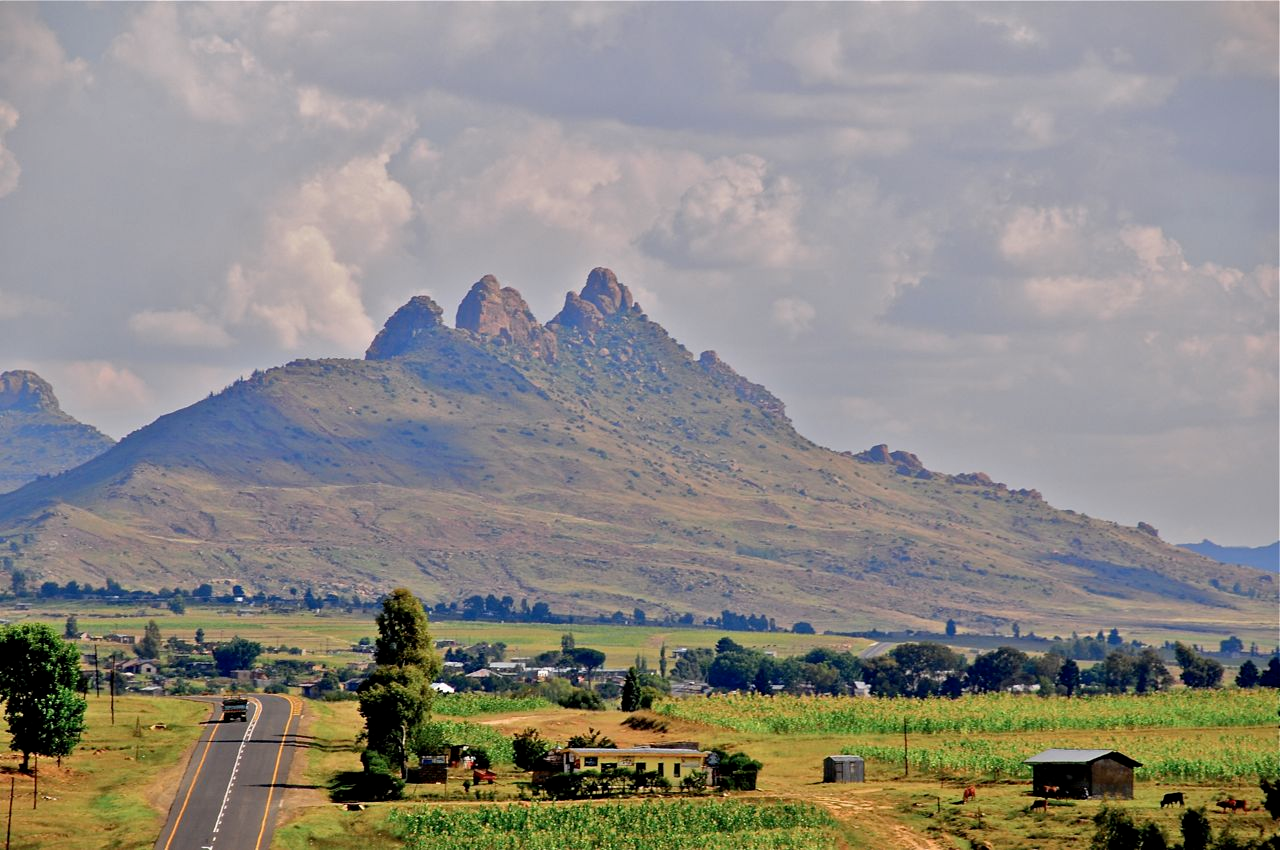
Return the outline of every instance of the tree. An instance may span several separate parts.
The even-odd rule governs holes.
[[[661,678],[666,679],[667,677],[667,647],[664,641],[661,646],[660,650],[659,665],[659,674]]]
[[[57,636],[47,625],[28,623],[0,629],[0,697],[5,703],[5,716],[12,736],[10,748],[22,753],[21,770],[27,771],[31,753],[59,757],[69,755],[79,741],[84,728],[85,700],[75,692],[80,682],[80,656],[77,649]]]
[[[758,653],[747,651],[732,651],[718,654],[707,673],[707,683],[713,687],[729,690],[746,690],[752,687],[763,656]]]
[[[1126,692],[1130,685],[1134,683],[1136,676],[1132,657],[1120,650],[1113,650],[1107,655],[1102,664],[1102,682],[1108,693],[1118,694]]]
[[[720,654],[728,652],[739,652],[744,650],[744,647],[726,635],[718,640],[715,646],[715,653]]]
[[[428,720],[433,694],[430,684],[441,668],[430,638],[427,618],[419,600],[406,588],[397,588],[382,600],[382,610],[376,618],[379,633],[375,643],[375,668],[359,689],[359,710],[365,721],[365,735],[369,748],[398,766],[401,778],[407,777],[407,765],[411,742],[418,740]]]
[[[1273,819],[1280,820],[1280,778],[1269,780],[1265,777],[1260,779],[1260,789],[1263,795],[1263,806]]]
[[[141,658],[158,658],[162,647],[162,636],[158,625],[155,620],[150,620],[145,628],[143,638],[134,645],[135,653]]]
[[[600,668],[605,663],[606,657],[603,651],[585,647],[577,647],[567,653],[573,663],[586,670],[588,682],[590,682],[594,670]]]
[[[1001,647],[991,652],[978,655],[969,669],[968,678],[970,686],[977,691],[1000,691],[1022,681],[1026,678],[1024,671],[1028,658],[1026,654],[1012,647]]]
[[[1065,690],[1068,697],[1072,696],[1079,685],[1080,681],[1080,673],[1078,665],[1073,659],[1066,659],[1061,666],[1056,682],[1060,686]]]
[[[1181,816],[1181,830],[1183,837],[1183,850],[1207,850],[1212,840],[1212,832],[1210,824],[1203,808],[1197,809],[1187,809]]]
[[[517,768],[528,771],[533,770],[534,766],[552,749],[552,743],[542,738],[536,728],[530,727],[513,736],[513,761]]]
[[[945,626],[945,634],[948,636],[955,636],[957,632],[957,623],[952,619],[948,619]]]
[[[1220,683],[1224,673],[1223,666],[1217,661],[1200,655],[1192,648],[1181,642],[1177,642],[1174,649],[1178,664],[1182,669],[1181,679],[1189,688],[1206,688],[1215,687]]]
[[[1139,831],[1128,812],[1122,809],[1104,806],[1093,818],[1097,828],[1090,845],[1091,850],[1137,850],[1140,846]]]
[[[67,616],[64,631],[64,638],[71,640],[77,639],[80,633],[78,625],[78,621],[76,616],[73,614]]]
[[[633,666],[628,671],[621,692],[620,705],[621,711],[634,712],[639,708],[640,690],[639,674],[637,668]]]
[[[566,654],[570,653],[576,646],[574,636],[571,632],[562,635],[561,640],[561,651]]]
[[[235,636],[232,640],[215,648],[212,653],[219,672],[223,676],[230,676],[234,670],[250,669],[262,651],[262,647],[260,643]]]
[[[903,693],[911,695],[926,696],[936,690],[936,684],[950,673],[963,673],[965,666],[965,658],[942,644],[931,642],[899,644],[888,653],[897,662],[902,678]]]
[[[1280,688],[1280,657],[1272,656],[1268,663],[1267,669],[1261,673],[1259,680],[1259,684],[1265,687]]]
[[[173,613],[177,615],[181,615],[185,613],[186,609],[184,597],[180,593],[173,596],[168,603],[168,609]]]
[[[439,674],[440,662],[434,651],[434,647],[429,634],[427,617],[419,600],[406,588],[397,588],[383,600],[381,612],[376,619],[379,634],[375,642],[374,662],[381,666],[417,666],[423,668],[425,674],[430,679]]]
[[[815,634],[815,630],[811,623],[804,621],[798,621],[793,624],[792,633],[799,634],[811,635]]]
[[[1153,647],[1144,647],[1134,660],[1135,690],[1139,693],[1146,693],[1165,690],[1172,684],[1172,677],[1159,654]]]
[[[1220,651],[1225,654],[1229,654],[1240,653],[1244,651],[1244,642],[1237,636],[1233,635],[1221,641],[1220,642]]]
[[[197,646],[203,646],[205,639],[205,634],[203,628],[197,628],[194,637],[194,641]]]
[[[1235,679],[1237,686],[1241,688],[1252,688],[1257,686],[1261,677],[1255,663],[1249,659],[1243,662]]]

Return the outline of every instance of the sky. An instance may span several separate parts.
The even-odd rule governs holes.
[[[360,356],[388,314],[414,294],[431,294],[450,316],[472,283],[488,273],[520,291],[546,322],[595,265],[612,267],[649,314],[695,354],[708,348],[782,398],[801,433],[838,451],[888,443],[944,473],[983,471],[1013,487],[1038,488],[1051,504],[1130,525],[1146,520],[1169,541],[1261,546],[1280,537],[1279,341],[1280,29],[1277,3],[790,4],[0,4],[0,369],[31,368],[52,382],[65,410],[117,438],[246,374],[303,357]]]

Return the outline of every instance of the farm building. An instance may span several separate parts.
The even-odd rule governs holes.
[[[657,747],[602,748],[573,747],[554,750],[546,756],[535,770],[534,783],[545,781],[546,776],[552,773],[567,773],[624,768],[632,770],[655,773],[677,783],[691,771],[707,771],[707,753],[694,748]]]
[[[1104,798],[1133,799],[1134,768],[1141,767],[1141,763],[1114,750],[1065,749],[1048,749],[1026,760],[1033,768],[1033,790],[1036,795],[1049,796],[1045,788],[1056,788],[1059,796],[1083,798],[1098,797]]]
[[[823,783],[837,783],[860,782],[865,781],[865,765],[862,757],[854,755],[834,755],[825,758],[823,764]]]

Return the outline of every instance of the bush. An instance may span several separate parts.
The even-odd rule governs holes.
[[[367,748],[361,755],[363,772],[353,775],[348,775],[349,785],[334,795],[341,798],[358,800],[381,801],[399,799],[402,794],[405,782],[383,754]]]
[[[534,767],[552,748],[552,744],[541,737],[537,729],[530,727],[515,735],[512,742],[513,752],[513,761],[517,768],[530,772]]]
[[[491,759],[487,751],[481,747],[468,746],[467,751],[467,755],[471,756],[474,760],[473,765],[476,769],[487,770],[491,768]]]
[[[604,710],[604,705],[600,696],[596,692],[578,688],[574,688],[558,702],[564,708],[599,711]]]

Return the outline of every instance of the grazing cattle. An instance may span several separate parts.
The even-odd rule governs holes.
[[[1238,811],[1248,812],[1247,800],[1238,800],[1233,798],[1229,798],[1218,802],[1215,804],[1224,810],[1224,812],[1229,811],[1233,812]]]
[[[1045,785],[1042,790],[1045,797],[1047,798],[1051,796],[1056,797],[1060,796],[1061,790],[1059,786],[1049,785]]]
[[[1047,798],[1036,800],[1030,805],[1030,811],[1033,812],[1040,810],[1047,814],[1048,808],[1048,803]]]
[[[976,799],[976,786],[970,785],[964,789],[962,799],[962,804],[968,802],[969,800]]]
[[[1177,805],[1185,808],[1185,801],[1183,792],[1171,792],[1164,795],[1160,804],[1161,808]]]

